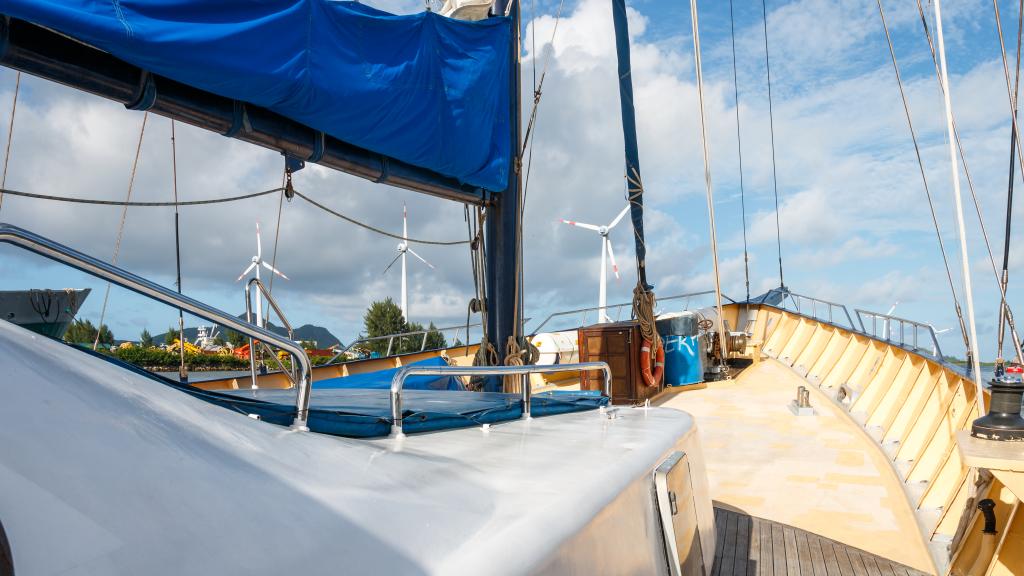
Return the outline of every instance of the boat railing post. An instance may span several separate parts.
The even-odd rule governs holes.
[[[524,419],[530,419],[532,416],[532,388],[529,374],[524,374],[520,376],[521,383],[522,405],[522,413],[521,417]]]
[[[597,370],[603,371],[603,395],[611,400],[612,377],[609,365],[605,362],[588,362],[584,363],[549,365],[497,366],[432,366],[410,365],[399,368],[392,378],[390,392],[391,437],[404,437],[404,415],[403,396],[404,384],[407,378],[414,375],[449,376],[461,377],[470,376],[521,376],[524,380],[521,395],[523,407],[523,418],[529,418],[532,414],[532,391],[529,384],[529,375],[575,371],[582,372]]]

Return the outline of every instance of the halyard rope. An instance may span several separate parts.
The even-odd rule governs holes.
[[[121,218],[115,243],[114,252],[111,261],[111,265],[116,265],[118,258],[126,220],[128,205],[131,199],[134,183],[148,116],[148,112],[145,112],[142,121],[134,159],[132,165],[128,186],[126,201],[122,211]],[[100,337],[102,333],[103,322],[109,298],[111,283],[108,282],[106,288],[96,336],[92,349],[95,351],[98,347]]]

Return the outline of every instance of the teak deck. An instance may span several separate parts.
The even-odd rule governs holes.
[[[711,576],[927,576],[923,572],[797,528],[758,518],[715,506],[716,536],[715,561]]]

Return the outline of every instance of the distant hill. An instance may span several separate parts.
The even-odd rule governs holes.
[[[307,324],[294,329],[294,339],[315,341],[319,348],[326,348],[341,344],[340,340],[324,327]],[[194,341],[198,333],[198,327],[186,327],[184,331],[187,340]],[[286,337],[287,330],[268,321],[267,326],[270,331]],[[165,343],[166,332],[153,335],[154,343],[161,344]],[[217,324],[218,336],[224,338],[227,330]],[[241,313],[238,317],[244,319],[245,315]]]

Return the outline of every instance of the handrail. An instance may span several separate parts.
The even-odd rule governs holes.
[[[365,337],[357,339],[345,346],[330,359],[326,364],[331,364],[344,354],[358,345],[387,339],[389,341],[388,350],[385,356],[391,356],[391,351],[393,347],[393,340],[396,338],[402,338],[416,336],[422,336],[422,340],[419,352],[424,351],[428,335],[433,332],[443,333],[455,330],[455,339],[458,339],[461,330],[467,330],[466,338],[468,342],[469,334],[469,329],[477,328],[481,326],[479,322],[467,325],[465,324],[454,326],[421,330],[417,331],[396,333],[373,337]]]
[[[413,375],[454,376],[492,376],[525,375],[540,373],[555,373],[560,372],[601,370],[604,374],[604,395],[610,398],[612,378],[610,368],[606,362],[588,362],[584,363],[548,365],[500,366],[423,366],[413,365],[400,368],[395,374],[391,383],[390,396],[392,423],[391,435],[399,437],[403,435],[403,421],[402,394],[405,380]],[[526,381],[522,387],[523,418],[531,418],[531,385]]]
[[[286,329],[290,340],[294,341],[294,332],[291,325],[264,284],[259,279],[254,277],[246,283],[245,288],[246,320],[252,325],[253,321],[251,287],[256,286],[275,312]],[[248,337],[251,378],[251,389],[258,389],[254,345],[254,338]],[[295,387],[299,386],[294,373],[295,365],[290,373],[274,353],[270,354]],[[261,345],[265,346],[262,340]]]
[[[556,312],[551,314],[535,328],[529,333],[533,334],[537,334],[548,322],[557,317],[572,315],[587,312],[598,311],[603,308],[599,306]],[[657,305],[669,301],[682,299],[684,298],[689,299],[695,297],[714,294],[714,290],[707,290],[698,292],[688,293],[665,297],[657,298]],[[632,307],[632,302],[604,306],[603,309],[607,310],[614,308],[619,310],[616,316],[616,322],[620,318],[622,309],[628,306]],[[683,310],[690,308],[688,301]],[[723,297],[735,303],[734,301],[723,294]]]
[[[278,335],[244,321],[234,316],[147,280],[139,276],[16,226],[0,223],[0,242],[10,244],[72,267],[137,293],[251,337],[270,343],[290,353],[300,366],[295,418],[292,426],[297,429],[306,430],[312,369],[310,361],[304,350],[297,344]]]
[[[803,314],[807,313],[801,309],[801,301],[805,300],[811,303],[811,312],[810,317],[819,320],[825,320],[831,324],[835,324],[832,313],[834,308],[840,309],[846,317],[849,327],[856,331],[857,326],[847,308],[844,304],[833,302],[826,300],[796,293],[786,290],[775,290],[771,291],[782,294],[782,299],[777,307],[785,309],[785,302],[787,297],[792,301],[797,312]],[[819,303],[827,310],[827,317],[819,317],[817,309]],[[860,329],[863,333],[863,324]]]
[[[925,351],[928,349],[918,346],[919,336],[919,331],[923,330],[930,339],[932,343],[931,355],[940,360],[944,359],[934,328],[931,324],[911,320],[887,314],[879,313],[861,309],[854,309],[862,326],[861,332],[878,338],[878,321],[882,319],[882,328],[884,332],[884,341],[895,342],[904,347],[908,347],[915,351]],[[899,340],[893,339],[892,327],[894,323],[899,325]],[[872,329],[870,333],[866,330],[866,325],[864,321],[865,316],[870,317]],[[908,324],[911,328],[911,334],[912,338],[910,342],[906,341]]]

